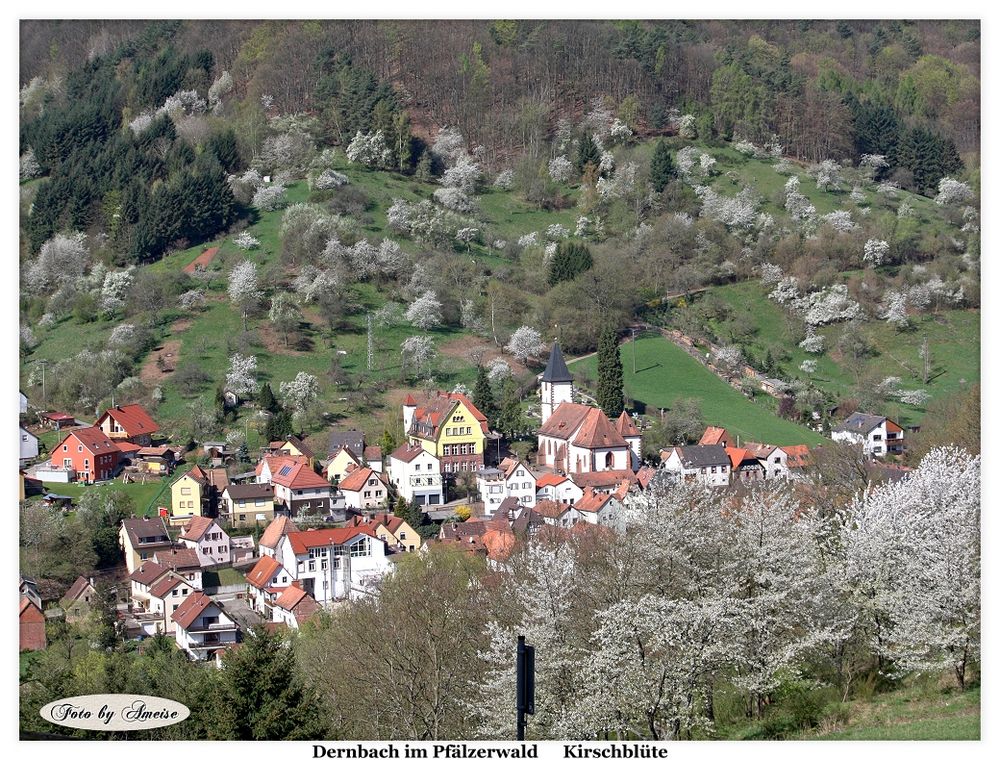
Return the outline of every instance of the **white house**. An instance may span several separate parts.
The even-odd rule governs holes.
[[[360,511],[380,509],[385,503],[388,496],[388,489],[386,477],[383,473],[375,471],[368,467],[354,469],[341,480],[339,485],[340,491],[343,496],[346,509]]]
[[[387,557],[385,543],[376,537],[374,530],[367,525],[349,527],[291,532],[281,538],[275,557],[288,572],[291,581],[301,581],[300,587],[321,604],[345,598],[359,598],[372,593],[375,581],[392,570],[392,566]]]
[[[419,444],[405,443],[390,454],[388,461],[389,469],[389,478],[397,493],[407,501],[419,505],[441,505],[444,499],[440,460]]]
[[[293,517],[309,515],[329,515],[333,505],[333,491],[329,482],[314,471],[306,456],[281,456],[265,456],[258,465],[256,473],[257,483],[270,483],[274,489],[275,511],[284,511]]]
[[[20,463],[22,466],[29,461],[35,459],[39,453],[39,439],[24,427],[20,427]]]
[[[198,516],[193,516],[178,538],[179,542],[187,548],[196,550],[201,567],[210,567],[222,564],[227,564],[232,561],[230,536],[211,518]]]
[[[22,415],[26,414],[28,410],[28,398],[24,393],[19,391],[19,397],[20,409],[19,413]]]
[[[566,528],[571,527],[577,523],[584,520],[583,514],[570,504],[546,499],[539,499],[534,509],[535,513],[543,518],[546,524]]]
[[[714,487],[728,486],[730,481],[731,461],[723,445],[699,445],[675,447],[660,452],[664,470],[683,482],[698,482],[704,485]]]
[[[766,479],[789,478],[788,454],[783,448],[762,443],[748,442],[742,446],[763,465]]]
[[[487,516],[492,515],[506,498],[515,498],[522,506],[533,507],[536,499],[536,477],[520,460],[508,457],[503,460],[498,468],[482,468],[477,473],[477,486]]]
[[[249,596],[252,608],[267,619],[273,619],[272,611],[274,603],[277,598],[292,582],[292,573],[288,570],[273,556],[262,556],[254,566],[246,575],[249,588]]]
[[[193,586],[175,573],[168,571],[155,582],[149,589],[146,613],[136,617],[143,629],[149,636],[158,632],[170,634],[174,633],[176,625],[172,617],[177,608],[191,595],[198,591]]]
[[[272,610],[272,621],[278,623],[282,623],[293,629],[297,629],[307,620],[319,611],[322,607],[313,598],[297,585],[287,587],[275,600]]]
[[[566,476],[555,473],[545,473],[536,479],[536,503],[547,500],[569,505],[575,504],[583,495],[583,489]]]
[[[284,515],[279,515],[268,525],[261,537],[259,543],[260,556],[275,557],[281,539],[286,533],[298,531],[299,529],[291,519]]]
[[[865,455],[882,457],[888,454],[901,454],[904,450],[903,440],[904,436],[903,429],[896,423],[886,417],[855,412],[832,430],[831,437],[835,441],[862,445]]]
[[[224,609],[221,603],[214,601],[203,592],[194,592],[172,613],[171,619],[175,624],[175,638],[178,645],[193,659],[202,661],[218,657],[220,652],[236,643],[238,627],[236,622]]]
[[[607,493],[596,491],[589,488],[585,492],[583,498],[572,507],[580,514],[582,521],[595,525],[599,525],[622,531],[624,527],[623,503],[617,493]]]

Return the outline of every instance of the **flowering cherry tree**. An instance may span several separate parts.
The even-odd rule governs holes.
[[[541,340],[540,333],[532,327],[525,325],[518,328],[511,336],[505,348],[509,352],[523,364],[527,363],[529,359],[536,357],[544,353],[545,347]]]
[[[889,251],[889,244],[886,240],[870,239],[865,242],[863,257],[864,262],[873,268],[880,267]]]
[[[259,286],[256,264],[248,259],[236,264],[230,272],[228,294],[231,302],[240,310],[244,331],[247,331],[247,321],[250,311],[257,303],[262,296],[262,292]]]
[[[411,304],[405,313],[405,318],[415,326],[421,329],[428,330],[441,324],[442,320],[441,309],[441,303],[433,291],[428,290]]]
[[[313,375],[300,371],[293,380],[280,383],[279,392],[287,407],[297,413],[305,413],[316,401],[319,394],[319,386],[318,379]]]
[[[417,376],[426,376],[430,372],[436,353],[432,340],[429,336],[411,336],[402,342],[401,351],[404,367],[410,367]]]
[[[230,366],[226,376],[226,388],[241,396],[249,396],[257,392],[259,384],[256,378],[257,370],[257,358],[253,355],[234,354],[230,358]]]

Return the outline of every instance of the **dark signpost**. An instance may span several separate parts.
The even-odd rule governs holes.
[[[519,741],[524,740],[526,722],[526,715],[534,715],[535,673],[534,657],[535,651],[533,646],[525,644],[525,636],[518,636],[516,665],[517,681],[517,737]]]

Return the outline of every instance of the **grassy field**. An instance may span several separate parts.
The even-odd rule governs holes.
[[[725,426],[733,436],[779,445],[822,444],[826,439],[804,427],[777,417],[765,399],[750,401],[677,346],[659,335],[648,335],[635,341],[635,357],[636,373],[632,372],[632,344],[622,344],[621,351],[626,395],[645,404],[647,413],[654,415],[659,408],[669,409],[678,399],[693,398],[699,402],[706,424]],[[571,372],[596,378],[596,355],[571,364]]]
[[[917,687],[910,687],[875,697],[870,700],[848,702],[848,723],[830,730],[821,728],[790,738],[833,740],[980,740],[980,687],[971,688],[962,693]]]
[[[133,483],[125,484],[119,479],[94,485],[84,485],[77,483],[62,484],[58,483],[44,483],[46,490],[55,494],[74,497],[74,502],[86,492],[96,489],[102,493],[109,492],[123,492],[132,499],[136,516],[151,515],[146,509],[161,488],[164,482],[155,480],[147,483]]]
[[[901,377],[901,387],[908,389],[924,389],[935,399],[949,396],[980,380],[980,316],[978,310],[951,310],[913,317],[911,329],[901,332],[881,321],[861,323],[861,330],[877,353],[868,361],[862,381],[870,373],[882,378],[889,375]],[[820,356],[808,354],[797,346],[798,333],[789,329],[789,316],[779,305],[767,298],[767,289],[755,281],[715,287],[703,294],[703,298],[715,297],[727,304],[731,312],[730,322],[752,326],[751,351],[760,353],[769,348],[774,356],[788,356],[775,364],[785,376],[809,381],[838,399],[852,396],[859,380],[846,359],[834,350],[843,325],[831,325],[819,329],[818,333],[825,337],[828,350]],[[917,424],[925,413],[925,408],[895,404],[891,412],[904,423]],[[922,362],[918,353],[926,337],[934,365],[930,382],[925,386],[922,381]],[[805,359],[817,360],[817,370],[811,377],[798,368]],[[710,323],[710,327],[725,333],[725,327]]]

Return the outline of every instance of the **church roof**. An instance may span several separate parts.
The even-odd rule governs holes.
[[[568,369],[560,349],[558,342],[554,342],[551,351],[547,365],[542,377],[543,382],[557,383],[572,382],[573,378]]]

